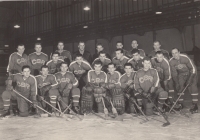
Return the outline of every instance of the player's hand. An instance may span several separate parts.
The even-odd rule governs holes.
[[[68,89],[72,89],[73,85],[69,83],[67,86]]]
[[[157,87],[153,87],[155,86],[151,87],[150,92],[151,93],[155,93],[157,89]]]
[[[61,96],[58,96],[57,99],[59,102],[63,99],[62,98]]]
[[[127,83],[127,85],[131,85],[133,82],[133,80],[129,80]]]
[[[150,97],[149,96],[149,93],[145,92],[143,92],[142,95],[146,98]]]

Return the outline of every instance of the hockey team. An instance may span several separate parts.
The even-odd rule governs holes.
[[[104,51],[104,46],[100,43],[96,45],[97,53],[92,56],[89,52],[85,50],[85,43],[81,41],[78,46],[78,51],[71,55],[70,51],[64,50],[64,42],[58,42],[58,49],[50,55],[50,61],[46,54],[42,52],[42,47],[40,43],[35,43],[35,52],[28,55],[24,54],[25,46],[21,44],[17,46],[17,51],[10,55],[7,71],[9,76],[6,81],[6,89],[2,94],[4,109],[4,113],[0,115],[3,117],[12,114],[24,117],[31,115],[39,115],[46,112],[52,115],[59,111],[68,114],[72,112],[81,115],[92,113],[116,114],[121,115],[125,113],[143,113],[148,115],[164,113],[173,110],[179,111],[183,109],[184,94],[187,87],[192,97],[192,105],[190,109],[190,113],[198,113],[198,107],[197,69],[192,60],[185,54],[181,54],[178,48],[171,49],[171,59],[168,51],[161,49],[161,45],[159,41],[155,41],[153,45],[154,50],[147,55],[143,50],[138,48],[138,44],[137,40],[133,40],[131,45],[132,47],[131,51],[124,50],[122,42],[117,42],[116,49],[111,56]]]

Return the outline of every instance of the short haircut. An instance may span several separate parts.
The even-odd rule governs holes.
[[[20,46],[24,46],[24,44],[19,44],[18,43],[17,48]]]
[[[151,61],[151,59],[150,58],[146,56],[145,58],[144,56],[143,63],[146,59],[146,61]]]
[[[171,51],[171,52],[176,49],[176,51],[177,49],[179,53],[181,51],[177,48],[173,48]]]
[[[118,49],[117,48],[115,52],[120,51],[122,53],[124,53],[123,49],[119,48]]]
[[[140,54],[139,50],[137,49],[133,49],[131,52],[131,54],[135,54],[136,53]]]
[[[65,65],[69,66],[69,63],[65,62],[63,62],[59,65],[62,66],[63,64],[67,64]]]
[[[127,66],[130,66],[132,69],[133,67],[131,63],[125,63],[124,68]]]
[[[70,64],[70,59],[68,58],[64,58],[64,62],[67,63],[68,67]]]
[[[158,51],[157,50],[156,55],[159,54],[163,54],[163,52],[162,51]]]
[[[47,65],[43,65],[42,67],[41,65],[41,71],[44,67],[45,68],[49,69]]]
[[[122,41],[117,41],[116,44],[119,43],[123,44]]]
[[[131,44],[133,41],[136,41],[138,44],[137,40],[132,40]]]
[[[79,41],[79,43],[77,44],[84,43],[85,45],[85,42],[83,41]]]
[[[116,68],[116,64],[115,64],[111,62],[111,63],[108,64],[108,68],[111,64],[112,65]]]
[[[99,54],[100,57],[100,54],[105,54],[106,56],[106,52],[104,51],[100,51]]]
[[[62,41],[58,41],[58,45],[59,43],[63,43],[64,46],[64,42]]]
[[[102,66],[103,65],[101,61],[95,61],[93,65],[93,66],[97,65],[101,65]]]
[[[104,47],[102,43],[97,43],[96,46],[100,46]]]
[[[161,44],[160,41],[157,40],[152,43],[157,43]]]
[[[26,65],[22,66],[22,70],[21,68],[22,71],[27,68],[30,70],[31,70],[30,66],[29,65]]]
[[[57,52],[53,52],[52,55],[53,57],[54,54],[58,54],[59,57],[61,55]]]
[[[41,43],[37,42],[36,41],[35,46],[37,45],[41,45]]]
[[[75,56],[75,58],[79,57],[83,57],[84,56],[80,53],[77,53]]]

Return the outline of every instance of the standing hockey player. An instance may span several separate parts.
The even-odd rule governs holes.
[[[58,88],[57,90],[58,83],[55,76],[51,74],[47,74],[49,73],[48,66],[44,65],[41,68],[41,72],[40,70],[41,75],[36,76],[38,91],[39,89],[38,98],[39,102],[41,103],[42,107],[48,109],[51,113],[56,111],[50,107],[50,109],[45,107],[47,106],[46,105],[46,104],[41,100],[46,99],[48,102],[50,97],[50,102],[55,108],[56,106],[56,102],[57,98],[59,95]]]
[[[61,60],[63,59],[59,59],[59,53],[58,52],[54,52],[52,55],[52,60],[49,61],[45,64],[47,65],[49,69],[49,73],[52,74],[54,74],[60,71],[60,64],[65,61]]]
[[[103,66],[102,67],[102,71],[106,72],[107,74],[107,67],[110,62],[111,64],[111,60],[108,58],[106,58],[106,52],[102,51],[100,52],[99,53],[99,57],[97,58],[93,61],[92,65],[95,65],[93,64],[97,61],[101,61]]]
[[[161,51],[165,57],[165,58],[169,60],[170,56],[169,57],[169,52],[163,49],[161,49],[161,45],[159,41],[154,41],[154,42],[153,46],[154,50],[150,52],[148,56],[151,57],[149,58],[155,57],[157,51]]]
[[[168,97],[168,93],[165,91],[163,89],[160,85],[160,82],[157,70],[152,68],[151,67],[151,62],[149,58],[147,57],[146,56],[143,60],[143,62],[144,68],[137,71],[134,79],[135,89],[136,91],[144,97],[149,97],[157,104],[160,111],[163,112],[163,105],[165,101]],[[144,107],[145,109],[148,108],[146,103],[145,102]],[[156,102],[157,101],[159,102]]]
[[[135,98],[136,94],[137,95],[134,90],[134,81],[135,71],[133,71],[133,69],[132,64],[128,63],[127,62],[124,66],[125,73],[120,77],[120,83],[122,90],[125,93],[123,94],[127,94],[131,97],[130,98],[128,101],[129,109],[130,113],[136,113],[135,111],[134,104],[131,100],[131,98]],[[142,99],[138,98],[138,100],[137,98],[138,102]]]
[[[184,94],[185,93],[181,93],[183,89],[184,89],[186,85],[190,85],[188,87],[189,91],[192,96],[192,100],[193,104],[190,110],[192,114],[198,112],[198,104],[197,106],[198,101],[198,97],[197,78],[197,71],[196,67],[192,61],[187,55],[181,54],[180,53],[179,49],[175,48],[173,50],[172,48],[172,53],[173,57],[171,58],[169,62],[171,67],[172,73],[172,77],[174,81],[176,88],[176,89],[180,96],[180,94]],[[181,96],[181,97],[179,100],[179,110],[183,108],[183,96]]]
[[[36,43],[35,46],[35,50],[36,52],[29,54],[29,58],[31,69],[32,76],[33,74],[34,76],[39,75],[39,71],[40,72],[42,66],[48,61],[48,57],[47,54],[46,54],[42,52],[41,53],[42,47],[40,43]]]
[[[116,44],[116,49],[122,49],[123,51],[124,56],[129,57],[129,55],[128,51],[123,48],[123,45],[121,41],[118,41]],[[112,60],[115,56],[116,58],[116,52],[113,52],[112,56]]]
[[[85,85],[87,81],[87,75],[88,71],[92,69],[92,68],[88,62],[84,60],[83,61],[83,56],[81,54],[77,54],[75,59],[76,60],[72,62],[69,66],[69,71],[71,71],[75,76],[79,82],[79,89],[81,90],[84,85],[85,87]]]
[[[99,43],[97,43],[96,48],[96,52],[93,56],[93,61],[97,58],[99,57],[99,53],[102,51],[104,51],[104,47],[103,44]],[[106,58],[111,59],[110,55],[107,53],[106,54]]]
[[[125,109],[125,104],[124,97],[123,93],[121,89],[120,79],[121,75],[118,71],[114,71],[117,69],[116,68],[115,64],[111,63],[109,63],[108,66],[108,71],[107,75],[108,81],[107,88],[109,91],[109,92],[111,95],[112,102],[114,106],[117,110],[118,114],[120,114],[120,115],[124,113]]]
[[[54,51],[59,53],[59,59],[62,59],[63,61],[67,61],[67,59],[71,62],[72,61],[72,57],[70,52],[68,50],[64,50],[64,42],[60,41],[59,41],[57,46],[58,50]]]
[[[129,54],[129,58],[130,58],[134,57],[131,55],[134,54],[130,52],[132,52],[132,50],[137,49],[138,49],[139,52],[139,53],[141,57],[145,57],[146,55],[145,56],[145,51],[141,49],[139,49],[138,48],[138,44],[137,40],[133,40],[131,44],[132,49],[131,51],[130,49]]]
[[[124,64],[128,62],[129,58],[124,55],[124,53],[123,49],[118,49],[114,52],[116,53],[116,57],[113,58],[112,61],[116,66],[116,70],[119,71],[122,75],[124,72]]]
[[[129,63],[131,63],[133,67],[134,70],[137,71],[142,68],[143,68],[143,63],[142,65],[143,59],[143,58],[140,54],[139,50],[138,49],[134,49],[131,51],[132,57],[128,62]]]
[[[76,113],[80,113],[79,101],[80,95],[80,89],[76,88],[78,87],[78,81],[75,77],[73,73],[68,71],[68,66],[69,64],[65,62],[62,62],[60,68],[61,68],[61,72],[56,73],[55,75],[58,82],[59,83],[58,88],[59,92],[61,96],[61,99],[58,100],[61,100],[62,109],[65,109],[69,104],[70,98],[72,98],[73,108],[73,109]]]
[[[29,103],[24,99],[16,94],[13,90],[13,88],[12,83],[16,82],[16,87],[14,88],[18,93],[32,101],[34,105],[32,106],[36,107],[37,103],[36,97],[37,93],[37,84],[36,80],[34,76],[30,75],[31,71],[30,70],[30,66],[26,65],[25,64],[22,68],[22,74],[18,73],[18,74],[11,75],[9,79],[5,82],[7,83],[6,91],[3,92],[2,96],[4,107],[4,114],[1,115],[1,117],[4,117],[10,114],[9,109],[10,105],[10,101],[13,100],[17,101],[18,108],[17,106],[14,107],[13,105],[14,112],[18,112],[19,111],[19,116],[26,117],[29,115]],[[17,109],[18,111],[16,111]]]
[[[9,74],[13,74],[20,73],[22,69],[23,66],[28,64],[28,56],[25,54],[24,53],[25,48],[23,44],[19,44],[21,45],[18,45],[17,50],[17,52],[15,52],[10,55],[8,64],[7,71]]]

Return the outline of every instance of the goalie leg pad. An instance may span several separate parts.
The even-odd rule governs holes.
[[[86,90],[86,88],[84,87],[82,88],[81,103],[81,111],[83,114],[91,111],[93,106],[93,92],[91,91]]]

